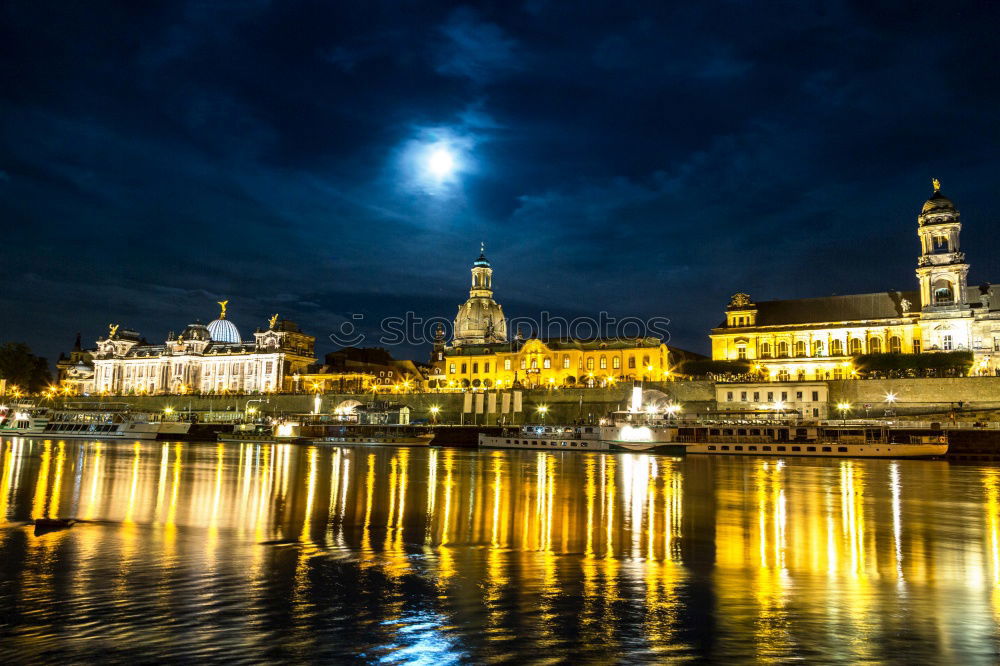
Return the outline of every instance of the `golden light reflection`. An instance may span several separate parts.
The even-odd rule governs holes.
[[[864,637],[931,633],[948,661],[961,661],[964,640],[991,635],[1000,619],[1000,470],[920,461],[715,460],[553,451],[500,451],[240,444],[46,442],[14,439],[0,444],[0,516],[9,521],[75,515],[96,523],[38,536],[17,524],[0,533],[0,552],[21,576],[17,604],[50,608],[66,602],[86,607],[95,595],[127,609],[142,581],[154,612],[168,614],[180,607],[243,603],[248,616],[272,594],[285,605],[293,635],[308,644],[330,594],[342,593],[339,576],[354,576],[344,586],[379,582],[364,608],[369,622],[387,635],[407,622],[407,595],[428,588],[442,623],[455,627],[479,622],[484,641],[528,641],[543,654],[563,641],[566,626],[583,645],[629,645],[650,660],[670,661],[692,633],[692,613],[707,608],[724,628],[712,649],[748,660],[786,661],[807,641],[825,637],[800,629],[804,618],[837,635],[843,661],[879,659],[879,643]],[[909,614],[930,609],[942,616],[932,627],[903,625]],[[52,568],[57,562],[73,573],[62,586]],[[226,582],[244,597],[232,602],[217,586]],[[962,641],[948,634],[956,626],[966,626]],[[181,595],[173,587],[182,583],[191,587]]]

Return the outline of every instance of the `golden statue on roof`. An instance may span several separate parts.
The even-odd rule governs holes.
[[[269,320],[269,325],[271,329],[275,329],[274,328],[278,320],[279,315],[276,312]]]
[[[941,188],[941,182],[936,178],[932,178],[932,184],[935,194],[939,192]]]
[[[227,305],[229,301],[227,299],[226,300],[216,302],[220,305],[221,309],[220,319],[226,319],[226,313]]]
[[[115,337],[119,329],[120,324],[109,324],[109,340]]]

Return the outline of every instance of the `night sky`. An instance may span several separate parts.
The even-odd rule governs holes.
[[[372,327],[384,316],[452,317],[467,294],[470,265],[485,240],[498,300],[509,315],[624,315],[670,317],[672,344],[703,352],[732,292],[747,291],[757,300],[916,288],[916,216],[936,176],[962,213],[971,284],[1000,280],[995,224],[1000,212],[996,163],[1000,131],[1000,3],[649,3],[496,2],[472,6],[399,2],[24,2],[0,2],[0,341],[23,340],[52,361],[81,331],[88,346],[113,322],[137,329],[154,343],[196,319],[213,320],[223,298],[245,338],[276,311],[317,336],[320,353],[334,348],[327,335],[359,312]],[[427,155],[444,146],[458,170],[440,179],[427,171]],[[393,353],[425,359],[426,347],[402,346]]]

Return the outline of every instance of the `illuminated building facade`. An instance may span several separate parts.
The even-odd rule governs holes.
[[[94,366],[91,352],[82,349],[80,333],[77,336],[73,349],[69,355],[61,354],[56,365],[59,385],[65,395],[86,395],[94,392]]]
[[[500,305],[494,302],[492,288],[492,267],[482,253],[473,265],[470,298],[458,309],[452,343],[446,345],[443,329],[438,330],[432,354],[432,368],[428,385],[432,389],[485,389],[517,386],[527,388],[552,388],[568,386],[605,386],[628,380],[662,381],[670,376],[671,366],[683,359],[674,355],[693,356],[683,352],[670,350],[656,337],[576,339],[572,338],[524,339],[519,331],[510,342],[507,336],[507,325]]]
[[[293,322],[272,317],[267,328],[255,331],[253,341],[242,341],[235,326],[225,320],[225,311],[219,319],[206,326],[198,322],[188,325],[181,335],[175,336],[171,333],[163,344],[149,345],[136,331],[120,330],[118,325],[111,325],[108,336],[97,341],[97,348],[92,352],[94,371],[93,392],[113,394],[154,394],[283,392],[293,390],[293,377],[315,362],[314,351],[315,338],[301,332]]]
[[[941,194],[939,181],[934,181],[934,193],[924,204],[918,218],[918,235],[922,249],[916,265],[917,291],[897,291],[803,299],[754,302],[746,293],[734,294],[726,310],[726,320],[711,332],[712,358],[718,360],[751,360],[769,379],[806,381],[850,378],[853,372],[852,358],[862,354],[939,352],[970,349],[974,355],[973,371],[978,374],[1000,373],[1000,292],[988,283],[975,288],[967,286],[968,265],[960,246],[961,216],[950,199]]]

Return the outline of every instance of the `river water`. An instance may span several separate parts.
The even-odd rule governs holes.
[[[0,439],[0,659],[8,662],[69,661],[355,661],[391,663],[765,661],[992,663],[997,660],[1000,611],[1000,469],[926,461],[671,457],[635,454],[197,443],[110,443]],[[40,517],[75,517],[74,527],[38,535],[27,521]]]

